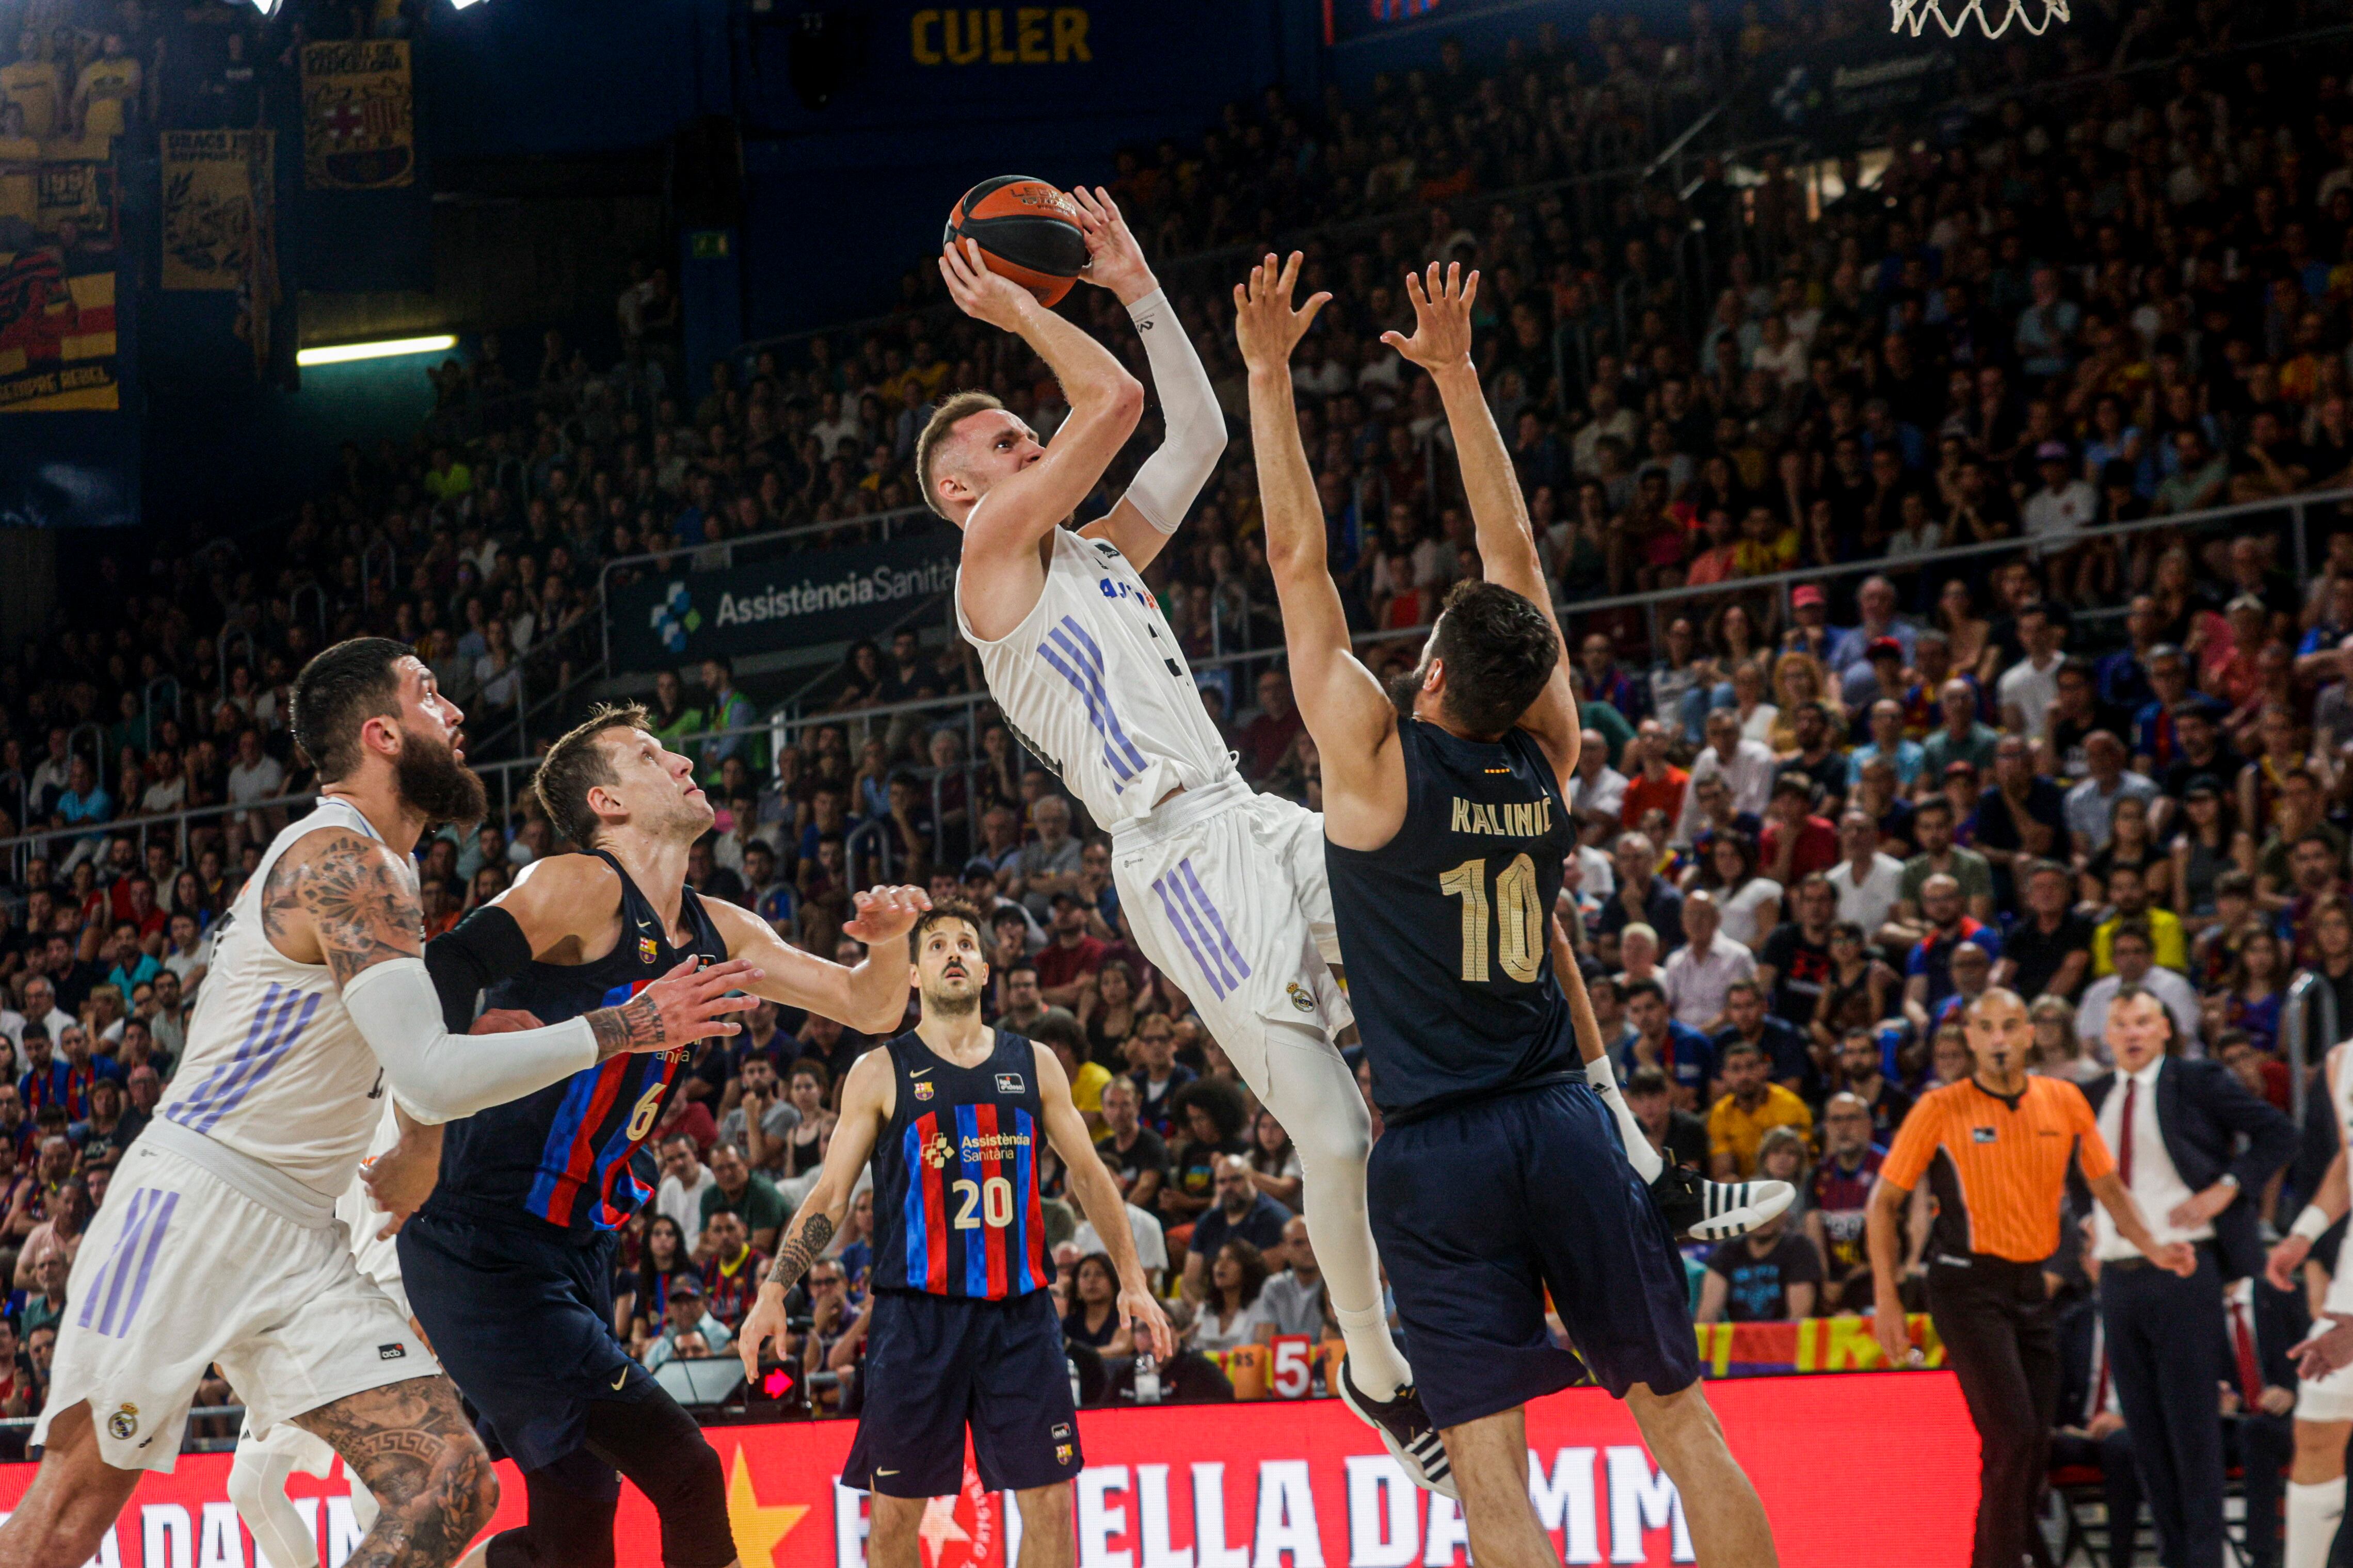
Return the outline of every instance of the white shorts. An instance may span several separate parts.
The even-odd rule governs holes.
[[[1269,1089],[1269,1046],[1275,1040],[1304,1045],[1311,1034],[1329,1051],[1333,1037],[1354,1022],[1353,1012],[1331,966],[1338,958],[1321,816],[1286,799],[1253,792],[1237,778],[1177,795],[1141,821],[1115,830],[1113,842],[1114,879],[1138,947],[1188,998],[1246,1082],[1286,1122],[1302,1111],[1275,1106]]]
[[[76,1258],[55,1353],[51,1395],[31,1440],[41,1446],[53,1414],[87,1401],[101,1459],[116,1468],[173,1470],[185,1421],[199,1384],[215,1363],[246,1405],[248,1430],[265,1439],[279,1424],[356,1393],[438,1373],[438,1365],[405,1315],[353,1260],[348,1232],[327,1204],[281,1173],[159,1117],[128,1152]]]
[[[2295,1419],[2316,1423],[2353,1422],[2353,1365],[2340,1369],[2317,1381],[2298,1378]]]

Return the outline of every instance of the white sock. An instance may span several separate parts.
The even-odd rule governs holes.
[[[1387,1400],[1412,1381],[1410,1368],[1398,1350],[1381,1305],[1355,1310],[1339,1307],[1335,1300],[1333,1310],[1348,1346],[1350,1377],[1357,1389],[1372,1400]]]
[[[1617,1121],[1630,1163],[1646,1184],[1655,1181],[1663,1171],[1663,1161],[1639,1123],[1616,1080],[1613,1068],[1606,1054],[1585,1064],[1586,1081],[1596,1089]]]
[[[2285,1542],[2282,1568],[2325,1568],[2346,1507],[2346,1479],[2342,1476],[2328,1481],[2305,1484],[2289,1481],[2285,1488]]]

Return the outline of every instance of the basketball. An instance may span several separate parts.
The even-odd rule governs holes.
[[[995,176],[971,188],[954,206],[945,226],[943,245],[954,245],[968,238],[978,242],[989,269],[1029,289],[1045,306],[1054,306],[1066,295],[1089,260],[1084,237],[1075,219],[1076,208],[1068,196],[1050,183],[1029,176]]]

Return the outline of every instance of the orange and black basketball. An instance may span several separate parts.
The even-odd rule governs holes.
[[[943,245],[956,245],[968,238],[978,242],[988,269],[1027,288],[1046,306],[1057,305],[1089,263],[1084,237],[1076,221],[1076,207],[1061,191],[1048,182],[1026,176],[997,176],[976,184],[956,203],[947,220]]]

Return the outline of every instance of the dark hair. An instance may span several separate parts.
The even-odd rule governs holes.
[[[1058,1046],[1067,1048],[1075,1061],[1084,1064],[1088,1054],[1088,1042],[1083,1030],[1073,1016],[1063,1009],[1049,1007],[1036,1021],[1028,1032],[1032,1040],[1050,1047]]]
[[[617,784],[618,776],[598,739],[614,729],[655,730],[655,717],[640,704],[600,705],[587,719],[554,742],[533,775],[531,786],[560,837],[585,849],[593,847],[600,822],[586,798],[593,788]]]
[[[960,921],[969,927],[977,942],[985,945],[988,939],[988,924],[976,905],[960,898],[949,898],[934,902],[918,917],[909,934],[910,962],[919,951],[925,933],[930,928],[945,921]]]
[[[1632,981],[1623,987],[1623,994],[1629,1003],[1636,997],[1648,994],[1664,1000],[1663,987],[1654,979],[1646,979]]]
[[[1220,1247],[1220,1253],[1231,1252],[1241,1274],[1239,1289],[1239,1308],[1245,1310],[1254,1304],[1269,1276],[1270,1271],[1261,1249],[1242,1237],[1233,1236]],[[1212,1282],[1210,1294],[1218,1306],[1223,1305]]]
[[[1736,1040],[1718,1053],[1719,1066],[1737,1057],[1751,1056],[1763,1059],[1766,1053],[1757,1046],[1747,1041]]]
[[[2135,919],[2120,921],[2111,937],[2111,952],[2116,942],[2130,936],[2153,952],[2155,946],[2150,926],[2146,921]]]
[[[1198,1078],[1177,1090],[1169,1102],[1173,1126],[1184,1129],[1190,1108],[1199,1104],[1216,1125],[1219,1144],[1230,1144],[1240,1137],[1244,1122],[1244,1106],[1239,1091],[1222,1080]]]
[[[1669,1091],[1669,1084],[1664,1070],[1654,1065],[1646,1064],[1635,1068],[1629,1075],[1623,1088],[1623,1093],[1628,1096],[1643,1096],[1664,1095]]]
[[[1463,580],[1449,590],[1429,646],[1428,656],[1443,660],[1448,671],[1443,702],[1451,718],[1476,735],[1500,735],[1511,728],[1540,693],[1560,662],[1561,643],[1548,612],[1512,590],[1481,580]]]
[[[337,643],[312,658],[297,676],[290,696],[290,724],[295,743],[314,766],[322,782],[335,782],[348,775],[359,763],[358,734],[367,721],[377,718],[398,718],[400,680],[393,668],[397,660],[413,656],[411,647],[390,638],[359,637]]]

